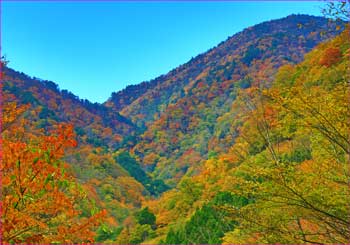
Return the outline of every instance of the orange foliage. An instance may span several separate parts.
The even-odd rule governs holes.
[[[326,49],[324,53],[319,62],[319,64],[328,67],[330,67],[340,61],[342,54],[339,48],[329,47],[331,48]]]
[[[105,213],[105,211],[88,218],[79,218],[81,212],[78,207],[79,202],[85,198],[85,194],[65,171],[64,164],[61,160],[67,147],[75,147],[77,143],[74,138],[73,126],[64,124],[60,124],[53,129],[50,135],[36,135],[27,133],[24,121],[19,124],[15,121],[23,111],[23,107],[19,107],[14,103],[4,104],[4,111],[3,124],[9,126],[2,131],[3,138],[2,145],[2,164],[0,168],[2,176],[2,223],[1,232],[3,241],[7,243],[47,243],[56,242],[61,243],[84,242],[93,242],[94,233],[92,228],[99,224]]]
[[[151,153],[145,156],[143,160],[143,163],[146,165],[150,165],[154,164],[158,159],[160,157],[156,154],[152,152]]]

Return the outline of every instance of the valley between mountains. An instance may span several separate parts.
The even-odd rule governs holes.
[[[11,69],[11,62],[2,61],[2,123],[2,162],[1,235],[4,243],[99,243],[124,244],[236,244],[278,243],[282,244],[329,243],[346,244],[350,239],[350,166],[350,106],[349,102],[350,58],[349,23],[305,15],[291,15],[284,18],[265,22],[245,29],[166,74],[113,93],[105,103],[100,104],[81,99],[67,90],[61,90],[56,83],[29,76],[22,72]]]

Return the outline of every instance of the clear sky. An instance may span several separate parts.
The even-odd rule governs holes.
[[[230,36],[250,26],[265,21],[299,13],[315,15],[321,15],[320,9],[324,2],[287,1],[279,2],[237,2],[233,1],[211,2],[185,2],[181,1],[163,2],[156,1],[150,2],[120,2],[116,1],[94,2],[73,1],[49,2],[40,1],[32,2],[1,1],[2,5],[1,37],[2,55],[6,54],[10,67],[30,75],[58,83],[61,89],[67,89],[82,98],[86,98],[94,102],[104,102],[110,96],[111,92],[120,90],[130,84],[135,84],[157,77],[186,62],[197,55],[213,47]]]

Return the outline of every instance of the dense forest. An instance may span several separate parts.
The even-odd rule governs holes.
[[[350,119],[350,38],[348,2],[329,4],[324,17],[293,15],[252,26],[230,37],[218,45],[168,73],[153,80],[130,86],[121,91],[112,93],[109,99],[103,104],[83,100],[66,90],[61,90],[56,83],[39,79],[11,69],[11,62],[1,61],[1,192],[1,238],[3,243],[41,243],[182,244],[306,244],[346,244],[350,239]]]

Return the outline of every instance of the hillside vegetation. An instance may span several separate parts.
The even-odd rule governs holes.
[[[145,204],[156,214],[158,227],[157,239],[150,242],[181,243],[227,243],[232,244],[271,243],[341,243],[345,244],[349,240],[350,196],[349,183],[350,171],[349,166],[350,142],[349,69],[350,56],[349,29],[333,40],[318,46],[306,56],[305,61],[297,65],[287,65],[280,68],[270,88],[266,89],[257,87],[241,90],[232,106],[232,111],[236,111],[232,125],[237,131],[237,136],[228,151],[208,159],[196,176],[182,179],[175,189],[167,192],[159,199]]]
[[[347,243],[350,239],[349,224],[350,216],[350,119],[350,41],[349,26],[325,18],[302,15],[292,15],[282,19],[265,22],[246,29],[168,73],[151,81],[131,86],[115,93],[103,104],[93,103],[81,99],[52,82],[30,77],[8,67],[6,62],[2,60],[1,99],[2,109],[1,132],[2,164],[1,231],[3,243],[36,243],[197,244],[318,243]]]

